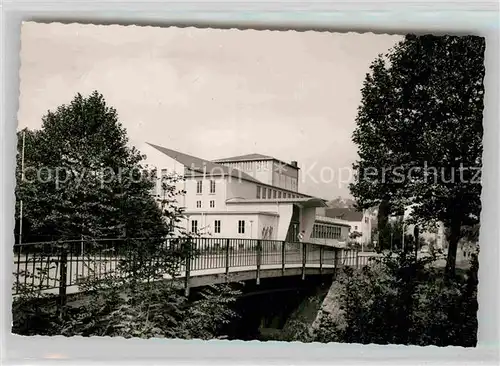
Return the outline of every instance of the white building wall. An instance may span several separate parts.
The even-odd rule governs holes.
[[[272,161],[251,161],[249,162],[223,162],[219,164],[221,164],[244,172],[258,180],[263,183],[271,185],[273,183],[272,178],[273,180]]]
[[[258,225],[257,232],[255,237],[262,239],[273,240],[277,240],[278,234],[278,228],[280,220],[280,217],[276,216],[263,215],[259,215]]]
[[[225,201],[227,186],[227,177],[209,177],[205,178],[201,177],[197,178],[188,178],[185,183],[186,195],[185,206],[188,211],[206,211],[225,210]],[[202,181],[202,194],[197,193],[197,181]],[[212,180],[215,181],[215,193],[210,193],[210,185]],[[210,207],[210,201],[214,201],[214,207]],[[198,207],[197,202],[201,200],[201,207]]]
[[[225,194],[226,199],[239,198],[252,199],[256,198],[257,187],[256,183],[240,180],[237,178],[231,177],[227,177],[226,180],[227,181],[226,186],[226,196]]]
[[[293,204],[281,204],[277,207],[279,215],[279,222],[277,234],[276,240],[285,240],[287,235],[291,220],[293,213]]]
[[[254,170],[252,176],[258,180],[266,184],[272,185],[273,181],[272,161],[256,161],[258,162],[253,162]]]
[[[371,241],[372,227],[371,223],[370,216],[365,212],[361,221],[349,221],[350,229],[351,233],[352,232],[356,231],[361,233],[362,235],[361,237],[357,237],[354,241],[360,244],[369,244]]]
[[[233,213],[216,213],[212,214],[200,213],[190,213],[189,218],[186,223],[186,227],[190,232],[193,219],[198,222],[198,233],[204,237],[222,238],[251,239],[259,239],[278,240],[278,234],[279,218],[273,215],[245,213],[241,214]],[[263,237],[263,228],[272,228],[272,235]],[[245,233],[239,233],[239,221],[244,221]],[[215,221],[220,219],[220,233],[215,233]]]
[[[316,208],[312,207],[314,208],[305,208],[301,209],[301,221],[299,230],[304,232],[304,239],[302,239],[306,242],[310,241],[311,236],[316,216]]]

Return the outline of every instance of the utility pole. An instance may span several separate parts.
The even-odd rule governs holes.
[[[25,132],[23,129],[22,136],[22,141],[21,162],[21,177],[20,186],[23,182],[24,180],[24,163],[25,143]],[[22,239],[23,219],[23,201],[21,198],[20,203],[20,213],[19,230],[19,234],[18,243],[20,244],[22,243]]]

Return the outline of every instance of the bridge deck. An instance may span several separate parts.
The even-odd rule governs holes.
[[[238,280],[263,277],[292,275],[299,270],[299,274],[307,271],[316,270],[321,273],[342,266],[365,266],[374,253],[366,254],[357,251],[334,248],[308,243],[289,243],[273,241],[243,241],[238,238],[235,245],[228,239],[225,247],[215,246],[213,240],[200,240],[196,242],[199,253],[189,261],[189,266],[179,265],[177,278],[182,279],[189,275],[190,288],[205,284],[221,282],[221,278],[234,277]],[[29,252],[27,245],[22,245],[14,257],[13,292],[16,295],[28,289],[47,293],[60,294],[63,286],[66,294],[79,292],[79,285],[86,279],[98,280],[110,275],[120,276],[120,263],[125,258],[120,256],[111,256],[102,249],[97,253],[87,245],[87,255],[83,249],[78,251],[70,247],[63,258],[61,250],[47,252],[46,248],[42,251]],[[163,275],[163,279],[170,280],[171,276]]]

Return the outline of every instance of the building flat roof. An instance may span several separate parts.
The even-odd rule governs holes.
[[[191,210],[183,212],[187,215],[241,215],[239,214],[254,215],[254,214],[261,215],[274,216],[278,216],[280,215],[276,212],[264,211],[244,211],[246,210],[230,211],[225,210],[223,211],[200,211]]]
[[[252,153],[250,154],[218,159],[213,160],[214,163],[232,163],[256,161],[267,161],[272,160],[288,166],[294,169],[299,170],[300,168],[291,164],[271,156],[261,154],[257,153]]]
[[[322,216],[317,215],[315,219],[316,222],[322,223],[339,225],[343,226],[350,227],[349,221],[338,219]]]
[[[235,198],[229,199],[225,202],[228,204],[248,203],[249,204],[254,203],[252,204],[259,203],[281,203],[285,204],[290,203],[299,203],[306,207],[326,207],[326,201],[322,199],[313,197],[305,197],[303,198],[267,199],[253,199]]]

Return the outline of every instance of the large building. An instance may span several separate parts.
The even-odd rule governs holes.
[[[299,168],[297,162],[287,163],[269,156],[253,154],[210,161],[156,145],[148,144],[161,154],[161,176],[180,175],[184,177],[178,188],[185,193],[179,197],[177,205],[184,208],[185,218],[181,225],[188,231],[197,233],[202,236],[233,238],[297,241],[301,232],[304,241],[333,246],[344,246],[348,239],[350,225],[347,221],[318,216],[315,209],[327,206],[325,200],[299,192]],[[155,195],[162,196],[162,188],[160,183],[156,188]]]

